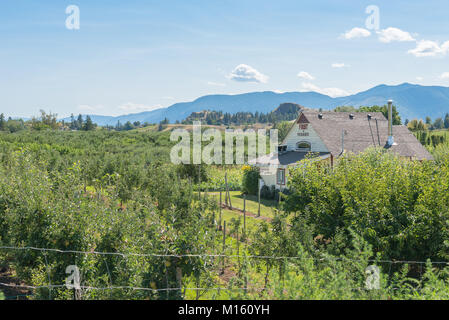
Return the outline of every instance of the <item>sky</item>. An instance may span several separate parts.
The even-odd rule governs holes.
[[[57,113],[60,118],[77,113],[88,114],[116,115],[140,112],[168,106],[176,102],[191,101],[206,94],[234,94],[258,91],[314,91],[334,96],[343,96],[363,91],[380,84],[396,85],[405,82],[427,85],[449,86],[449,0],[413,1],[366,1],[332,0],[296,1],[166,0],[155,1],[147,0],[81,0],[77,1],[51,0],[1,0],[0,5],[0,112],[12,117],[30,117],[38,114],[40,109]]]

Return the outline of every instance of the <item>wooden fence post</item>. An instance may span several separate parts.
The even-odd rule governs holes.
[[[223,240],[222,257],[222,270],[221,274],[224,274],[225,262],[225,250],[226,232],[226,221],[224,221],[223,226]]]
[[[179,267],[177,267],[176,270],[176,276],[178,284],[179,292],[180,292],[180,296],[183,296],[182,289],[182,269]]]
[[[219,224],[221,227],[222,221],[222,192],[220,189],[220,193],[219,208]]]
[[[244,205],[243,212],[244,216],[243,223],[243,236],[246,242],[246,194],[244,194]]]
[[[260,179],[258,179],[258,217],[260,217],[260,210],[261,200]]]
[[[200,284],[200,277],[198,274],[196,277],[196,300],[199,300],[200,294],[199,290]]]
[[[227,185],[227,172],[225,172],[225,204],[227,208],[228,206],[228,200]]]
[[[199,201],[201,201],[201,166],[199,163],[198,168],[198,189]]]
[[[229,188],[227,178],[227,171],[225,174],[225,178],[226,190],[227,196],[229,200],[229,206],[231,210],[233,210],[232,208],[232,204]],[[226,204],[227,206],[227,201]]]

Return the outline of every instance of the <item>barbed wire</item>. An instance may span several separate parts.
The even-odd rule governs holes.
[[[25,296],[33,296],[32,290],[45,289],[49,289],[49,298],[52,299],[52,289],[75,289],[86,292],[94,290],[104,291],[109,290],[126,290],[152,292],[155,293],[162,292],[166,292],[168,297],[169,292],[176,291],[183,292],[183,296],[186,291],[196,291],[197,293],[201,291],[229,291],[262,292],[271,289],[268,287],[260,288],[248,286],[244,287],[210,287],[206,288],[196,287],[192,288],[180,287],[153,288],[129,286],[114,286],[111,281],[108,287],[98,287],[78,284],[76,288],[72,285],[64,284],[55,284],[51,282],[50,271],[46,253],[50,252],[66,254],[68,253],[77,254],[102,255],[104,256],[108,255],[119,256],[125,258],[130,256],[143,257],[156,257],[163,258],[174,257],[178,258],[187,257],[203,258],[207,257],[216,258],[271,259],[279,260],[296,259],[323,261],[330,260],[334,261],[355,262],[389,263],[391,271],[391,265],[400,263],[405,264],[416,264],[423,265],[429,263],[429,261],[397,260],[354,259],[343,257],[335,257],[325,256],[320,258],[314,257],[290,256],[271,256],[219,254],[189,254],[137,253],[107,252],[97,251],[65,250],[53,248],[41,248],[29,246],[18,247],[12,246],[0,246],[0,250],[29,250],[42,252],[45,259],[45,264],[47,267],[48,281],[48,285],[31,285],[0,282],[0,287],[31,290],[29,294],[21,294],[13,297]],[[431,264],[445,264],[449,265],[449,262],[443,261],[430,261]],[[351,290],[360,290],[364,291],[369,289],[358,287]],[[110,282],[111,277],[108,265],[107,267]],[[399,288],[389,288],[395,290],[399,290]]]
[[[104,291],[107,290],[120,289],[137,290],[158,292],[163,291],[181,291],[190,290],[194,291],[215,290],[228,290],[226,291],[234,290],[257,291],[262,291],[267,289],[265,288],[254,288],[250,287],[244,288],[221,287],[201,288],[162,288],[158,289],[141,287],[125,286],[119,286],[97,287],[80,285],[78,289],[89,290],[100,290]],[[46,288],[47,289],[52,289],[63,288],[74,289],[70,288],[65,284],[57,285],[53,284],[37,286],[26,285],[22,285],[7,283],[0,282],[0,286],[8,287],[12,288],[33,289],[33,290]]]
[[[81,290],[99,290],[103,291],[120,289],[125,290],[158,292],[181,291],[185,292],[189,290],[194,291],[233,291],[260,292],[271,289],[273,289],[269,287],[262,288],[246,287],[235,287],[237,288],[229,287],[189,288],[180,287],[174,288],[160,288],[158,289],[142,287],[124,286],[117,286],[99,287],[80,285],[79,288]],[[34,290],[41,289],[54,289],[63,288],[72,290],[75,288],[69,287],[65,284],[59,285],[44,285],[38,286],[24,285],[20,285],[0,282],[0,286],[12,288],[17,288]],[[4,298],[12,298],[22,296],[35,296],[31,293],[29,294],[22,294],[14,296],[6,297]],[[351,290],[365,291],[370,289],[362,287],[356,287]],[[389,290],[399,290],[402,288],[394,287],[393,288],[389,288]]]
[[[20,247],[8,246],[0,246],[0,249],[7,250],[31,250],[45,252],[47,252],[81,254],[102,255],[110,255],[119,256],[126,258],[131,256],[142,257],[157,257],[164,258],[162,257],[181,258],[185,257],[196,258],[223,258],[221,257],[230,258],[264,259],[286,260],[290,259],[326,261],[327,260],[342,261],[359,262],[363,261],[370,262],[401,264],[426,264],[430,262],[432,264],[445,264],[449,265],[449,261],[425,261],[401,260],[365,259],[367,260],[358,259],[354,259],[343,257],[333,257],[327,256],[319,258],[315,257],[291,256],[283,256],[251,255],[208,254],[205,253],[197,254],[179,254],[147,253],[136,253],[132,252],[128,253],[116,252],[86,251],[74,250],[66,250],[51,248],[41,248],[29,246]]]

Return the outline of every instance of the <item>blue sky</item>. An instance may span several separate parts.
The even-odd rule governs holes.
[[[389,84],[412,83],[449,86],[449,2],[441,0],[432,1],[323,1],[244,1],[193,0],[185,1],[103,0],[61,1],[5,0],[0,2],[0,111],[9,116],[30,116],[38,114],[39,108],[54,112],[61,116],[80,113],[115,115],[138,112],[171,105],[176,102],[190,101],[202,95],[218,93],[232,94],[256,91],[316,91],[335,96],[356,93],[382,83]],[[70,5],[77,5],[80,11],[80,30],[66,29],[66,8]],[[368,15],[365,10],[370,4],[379,7],[379,30],[370,29],[365,23]]]

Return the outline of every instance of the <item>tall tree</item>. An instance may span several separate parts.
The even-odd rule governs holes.
[[[436,119],[435,120],[435,121],[433,125],[434,128],[437,129],[443,129],[444,127],[444,122],[442,118],[440,117]]]
[[[444,127],[447,129],[449,129],[449,113],[446,113],[444,120]]]
[[[5,117],[3,113],[1,113],[0,116],[0,131],[4,131],[6,128],[6,124]]]
[[[90,117],[91,116],[87,116],[83,128],[85,131],[89,131],[94,130],[95,127]]]
[[[81,130],[83,126],[83,119],[81,114],[79,114],[79,115],[76,122],[76,128],[77,130]]]

